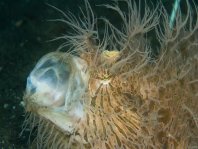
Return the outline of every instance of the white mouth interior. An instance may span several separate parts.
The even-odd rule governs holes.
[[[86,70],[87,66],[86,62],[78,57],[72,55],[63,57],[65,53],[57,52],[52,53],[48,54],[41,58],[37,64],[28,77],[27,82],[26,90],[26,94],[31,97],[26,102],[38,104],[40,108],[36,109],[37,114],[38,114],[52,122],[61,129],[71,133],[73,129],[72,124],[74,124],[78,119],[82,119],[84,116],[84,112],[82,98],[86,91],[88,86],[88,82],[89,76]]]

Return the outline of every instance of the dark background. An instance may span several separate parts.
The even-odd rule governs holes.
[[[68,10],[77,15],[80,13],[78,7],[84,8],[84,4],[83,0],[0,0],[0,149],[5,148],[5,149],[9,148],[18,149],[27,148],[28,136],[28,131],[26,132],[19,138],[19,134],[22,128],[22,124],[24,120],[24,110],[21,102],[25,88],[26,82],[26,78],[40,57],[49,52],[56,50],[62,41],[50,42],[46,42],[49,40],[61,35],[63,33],[67,32],[67,28],[64,24],[56,22],[49,22],[48,19],[52,19],[61,18],[61,14],[50,7],[46,5],[46,3],[50,4],[66,12]],[[96,15],[109,15],[116,24],[116,19],[111,12],[100,7],[96,7],[97,4],[103,4],[108,0],[90,0],[91,4]],[[163,3],[170,13],[173,4],[173,0],[164,0]]]

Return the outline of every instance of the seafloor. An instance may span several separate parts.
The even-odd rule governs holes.
[[[64,33],[68,29],[61,23],[53,22],[49,22],[48,19],[61,18],[60,14],[46,4],[47,3],[55,6],[63,10],[69,10],[73,13],[78,14],[77,10],[79,6],[83,6],[83,1],[81,0],[8,0],[0,0],[0,149],[19,149],[28,148],[29,132],[27,128],[21,136],[19,135],[22,129],[22,124],[24,120],[24,111],[22,99],[25,88],[27,76],[41,56],[51,51],[54,51],[62,41],[48,42],[51,39]],[[100,8],[95,8],[95,4],[104,3],[106,0],[93,0],[90,2],[96,10],[103,15],[109,12],[100,12]],[[172,0],[164,0],[163,3],[167,8],[172,6]]]

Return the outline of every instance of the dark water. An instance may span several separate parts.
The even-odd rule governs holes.
[[[66,32],[67,31],[67,27],[60,23],[49,22],[46,20],[50,19],[61,18],[60,14],[50,7],[45,4],[47,3],[53,5],[65,11],[68,10],[75,14],[79,13],[79,6],[83,7],[83,0],[0,0],[0,149],[20,149],[27,148],[28,136],[28,131],[26,132],[20,137],[19,136],[24,118],[24,112],[22,99],[25,88],[27,76],[40,57],[45,54],[56,49],[60,45],[61,41],[53,42],[46,42],[49,40]],[[108,11],[104,11],[97,7],[95,7],[95,4],[100,4],[105,2],[105,0],[90,0],[94,10],[99,14],[104,15],[113,15]],[[170,11],[173,4],[173,0],[164,0],[163,3]],[[114,16],[110,16],[114,19]]]

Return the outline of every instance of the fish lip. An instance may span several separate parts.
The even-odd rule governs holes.
[[[32,113],[37,116],[43,120],[47,122],[49,122],[59,130],[61,131],[59,132],[63,132],[67,135],[68,135],[72,134],[75,130],[76,124],[78,123],[85,118],[84,111],[84,107],[82,102],[81,101],[77,101],[68,109],[66,109],[66,107],[64,105],[59,107],[54,107],[44,106],[34,102],[34,97],[33,97],[29,95],[25,95],[24,97],[25,109],[27,113]]]
[[[62,132],[66,133],[67,135],[72,134],[74,130],[74,125],[72,124],[76,122],[75,121],[72,116],[71,117],[61,106],[58,111],[57,108],[42,106],[41,106],[36,103],[32,102],[27,104],[25,104],[25,108],[26,112],[31,113],[32,113],[38,117],[40,117],[38,118],[47,122],[49,122],[58,129]],[[62,108],[62,110],[60,109]]]

